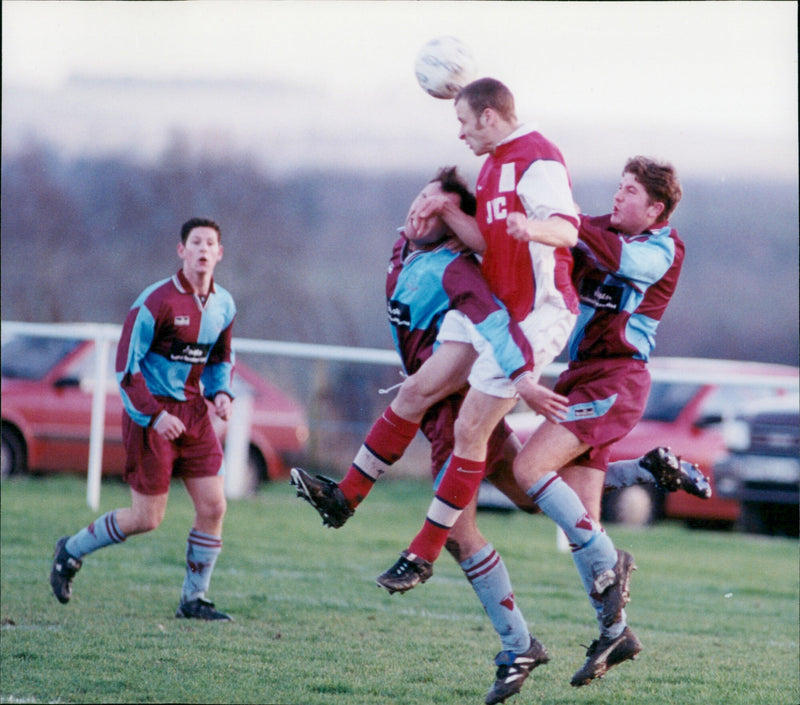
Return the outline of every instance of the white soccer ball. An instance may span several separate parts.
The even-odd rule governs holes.
[[[430,40],[421,49],[416,59],[415,66],[416,77],[421,87],[431,96],[442,99],[453,99],[460,89],[475,79],[477,67],[471,50],[456,37],[445,36]]]

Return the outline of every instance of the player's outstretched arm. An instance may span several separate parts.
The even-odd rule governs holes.
[[[486,244],[474,217],[463,212],[452,200],[445,197],[434,196],[424,200],[414,216],[422,220],[432,217],[439,216],[451,231],[471,250],[481,253],[486,249]]]
[[[573,247],[577,244],[578,230],[571,222],[559,216],[553,216],[544,220],[535,220],[527,218],[523,213],[515,212],[509,214],[507,218],[507,231],[510,236],[524,242],[532,241],[555,247]]]

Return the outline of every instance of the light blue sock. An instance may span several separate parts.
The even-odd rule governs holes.
[[[181,596],[181,602],[188,602],[205,596],[209,586],[212,572],[217,559],[222,549],[222,542],[221,537],[207,534],[192,529],[189,534],[187,542],[186,561],[186,573]]]
[[[530,647],[529,629],[515,599],[507,570],[501,557],[491,544],[487,544],[474,555],[460,563],[461,567],[479,599],[500,639],[503,651],[512,651],[520,654]]]
[[[116,521],[116,510],[106,513],[68,539],[65,545],[66,551],[75,558],[80,559],[84,556],[108,545],[124,542],[127,537],[119,528]]]
[[[655,484],[655,479],[653,475],[639,464],[639,459],[617,461],[609,464],[605,478],[604,489],[619,489],[631,486],[637,484]]]
[[[591,518],[577,494],[572,489],[557,473],[551,472],[544,476],[528,490],[527,494],[536,502],[543,512],[561,527],[570,543],[577,568],[588,594],[592,592],[588,586],[593,584],[595,577],[606,570],[614,568],[617,560],[617,554],[612,542],[600,525]]]

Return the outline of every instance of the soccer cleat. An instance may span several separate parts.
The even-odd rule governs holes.
[[[595,578],[592,596],[602,603],[602,611],[601,620],[604,627],[609,627],[621,619],[621,613],[625,606],[630,600],[630,579],[633,571],[636,567],[633,556],[628,552],[621,550],[617,550],[617,561],[614,568],[606,570]]]
[[[398,592],[406,592],[420,583],[426,582],[433,575],[433,564],[408,551],[404,550],[394,565],[376,578],[377,585],[386,589],[391,594]]]
[[[485,700],[486,705],[491,705],[504,702],[507,698],[520,692],[524,682],[535,667],[549,662],[550,658],[545,648],[541,643],[531,636],[531,645],[525,652],[518,654],[508,651],[499,652],[493,661],[497,664],[496,680],[487,694]]]
[[[301,497],[314,507],[323,519],[323,525],[335,528],[340,528],[354,514],[354,510],[350,508],[343,494],[336,483],[328,478],[318,475],[314,478],[300,468],[291,468],[290,473],[290,484],[297,487],[297,496]]]
[[[70,537],[64,536],[58,540],[55,547],[53,563],[50,576],[50,581],[51,587],[55,596],[62,604],[66,604],[70,600],[72,592],[72,580],[74,576],[82,566],[82,561],[70,555],[65,549],[65,545]]]
[[[697,465],[682,460],[667,447],[656,447],[643,456],[639,462],[641,466],[652,474],[656,481],[657,485],[670,492],[682,489],[692,495],[705,499],[711,498],[712,492],[709,479],[705,476]]]
[[[183,618],[198,619],[210,621],[233,621],[232,617],[216,609],[214,603],[202,598],[197,599],[185,602],[181,601],[175,615],[176,618]]]
[[[633,660],[642,649],[642,645],[627,625],[620,635],[614,639],[602,636],[589,646],[586,653],[587,659],[583,666],[575,673],[571,680],[571,685],[577,687],[585,685],[597,678],[601,678],[610,668],[626,660]]]

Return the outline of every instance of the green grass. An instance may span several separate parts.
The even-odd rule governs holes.
[[[96,518],[85,505],[85,484],[75,477],[7,481],[1,488],[0,699],[4,702],[112,703],[129,702],[279,703],[284,705],[481,704],[494,675],[491,661],[500,643],[457,565],[444,553],[431,580],[407,594],[390,596],[374,586],[374,577],[389,565],[418,529],[430,499],[430,486],[423,482],[382,482],[343,530],[324,529],[314,511],[297,499],[287,482],[268,486],[254,498],[230,503],[225,530],[225,546],[215,572],[210,598],[236,618],[233,624],[188,623],[173,617],[183,576],[183,554],[193,509],[181,485],[174,485],[165,521],[157,531],[86,557],[71,603],[62,607],[51,594],[48,579],[54,541]],[[552,663],[536,670],[514,703],[607,705],[720,704],[785,705],[798,702],[798,558],[797,541],[687,530],[675,523],[643,531],[608,528],[617,545],[633,551],[638,561],[628,619],[646,648],[638,660],[613,669],[605,679],[578,690],[568,685],[597,629],[570,557],[557,551],[553,525],[545,518],[514,514],[480,514],[479,525],[505,558],[519,602],[536,636],[549,648]],[[126,486],[109,481],[103,485],[101,512],[128,503]]]

